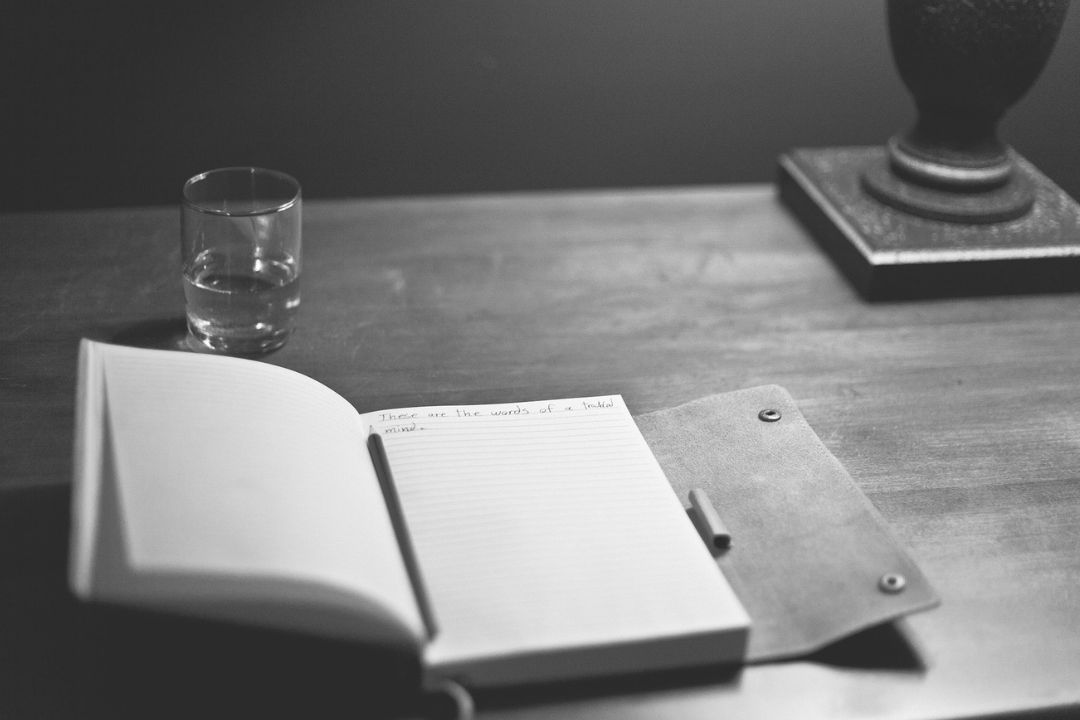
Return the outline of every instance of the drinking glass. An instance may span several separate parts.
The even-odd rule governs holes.
[[[225,354],[255,355],[281,348],[293,330],[300,301],[301,238],[301,187],[293,177],[279,171],[250,167],[231,167],[206,171],[191,178],[184,184],[181,218],[181,254],[188,329],[191,337],[202,347]]]

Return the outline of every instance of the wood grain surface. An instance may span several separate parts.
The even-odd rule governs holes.
[[[900,628],[916,662],[891,663],[889,641],[871,636],[858,651],[748,668],[731,677],[690,676],[572,688],[541,688],[481,698],[481,718],[583,718],[932,718],[1030,712],[1080,714],[1080,295],[1058,295],[874,304],[860,300],[765,186],[310,202],[305,207],[300,327],[284,349],[264,359],[327,383],[362,411],[425,404],[476,403],[622,392],[635,414],[668,407],[711,393],[775,382],[788,389],[820,436],[886,518],[943,597],[941,608],[909,619]],[[61,605],[66,520],[60,508],[70,478],[75,364],[79,337],[165,347],[183,343],[177,208],[0,215],[0,304],[5,322],[0,330],[0,532],[5,644],[0,701],[34,718],[86,716],[63,692],[81,670],[68,658],[84,640],[70,620],[51,623],[48,608]]]

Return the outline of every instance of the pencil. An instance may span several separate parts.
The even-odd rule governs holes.
[[[410,581],[412,585],[419,609],[430,639],[436,634],[437,628],[432,607],[428,597],[398,494],[393,479],[384,445],[380,435],[371,428],[368,439],[368,447],[391,519]]]
[[[717,512],[704,491],[700,489],[692,489],[689,494],[689,499],[697,517],[700,521],[698,528],[708,546],[723,549],[731,546],[731,536]]]

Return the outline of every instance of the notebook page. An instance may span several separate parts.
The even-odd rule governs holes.
[[[691,524],[619,396],[496,405],[418,408],[365,415],[383,440],[439,630],[425,657],[431,665],[467,665],[468,661],[691,635],[747,626],[745,613]]]
[[[107,419],[115,477],[101,479],[114,485],[98,491],[98,497],[115,496],[127,575],[112,577],[122,587],[100,588],[103,593],[148,599],[161,594],[169,605],[192,603],[226,607],[239,602],[286,604],[299,627],[323,627],[331,615],[346,616],[350,605],[371,620],[391,609],[399,630],[418,638],[424,635],[415,602],[364,441],[366,432],[352,406],[323,385],[300,374],[267,364],[232,358],[87,343],[87,350],[102,357]],[[339,635],[386,636],[368,628],[348,626],[336,629]]]

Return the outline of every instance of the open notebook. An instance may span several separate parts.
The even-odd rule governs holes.
[[[365,642],[415,647],[431,679],[450,678],[480,686],[739,661],[746,647],[749,619],[691,524],[619,396],[488,405],[408,408],[360,414],[342,397],[310,378],[269,364],[233,358],[82,342],[78,392],[70,581],[81,598],[310,632]]]

